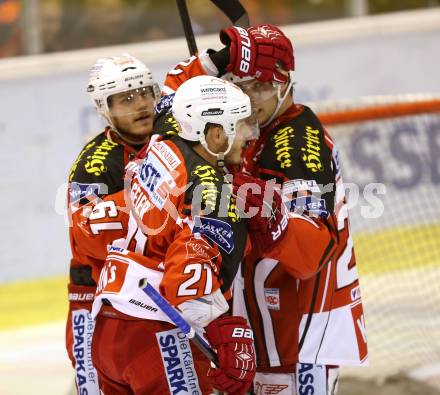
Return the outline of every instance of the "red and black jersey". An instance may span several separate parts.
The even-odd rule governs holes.
[[[87,143],[78,156],[72,167],[69,175],[68,198],[71,222],[69,231],[72,255],[71,266],[71,282],[78,285],[95,285],[107,253],[107,246],[114,240],[125,236],[127,229],[128,218],[124,196],[124,174],[126,164],[136,156],[137,149],[126,144],[116,137],[107,127],[106,130]]]
[[[275,178],[282,185],[283,195],[290,212],[289,224],[286,235],[272,250],[247,258],[243,264],[234,295],[234,312],[247,315],[254,331],[259,370],[271,372],[284,371],[294,371],[296,362],[343,365],[364,363],[367,355],[365,337],[357,322],[363,318],[353,247],[348,227],[348,218],[337,152],[330,137],[314,113],[307,106],[293,105],[285,113],[263,130],[260,139],[247,150],[243,167],[248,171],[266,180]]]
[[[117,246],[143,255],[148,258],[147,267],[164,272],[160,286],[162,294],[173,304],[177,305],[187,300],[210,294],[219,288],[225,293],[230,290],[234,278],[246,250],[247,240],[247,221],[240,218],[237,212],[231,185],[225,182],[222,172],[198,155],[186,141],[177,136],[170,139],[158,141],[149,146],[143,159],[133,173],[130,196],[131,212],[128,233],[125,241]]]
[[[291,212],[286,234],[278,245],[260,256],[253,250],[236,279],[234,290],[234,314],[248,316],[254,330],[259,369],[293,371],[295,362],[343,365],[357,365],[367,362],[367,349],[364,320],[352,240],[349,229],[348,212],[340,169],[338,152],[330,136],[312,110],[305,106],[293,104],[288,110],[262,130],[259,140],[249,145],[243,158],[243,169],[266,180],[275,179],[283,186],[283,193]],[[209,74],[200,57],[191,57],[188,61],[179,63],[166,77],[163,93],[170,95],[185,81],[197,75]]]

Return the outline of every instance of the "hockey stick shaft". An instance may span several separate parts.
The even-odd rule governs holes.
[[[249,17],[245,9],[242,5],[239,0],[210,0],[214,4],[226,15],[233,25],[245,28],[249,27]],[[180,17],[189,51],[191,55],[198,55],[198,50],[190,17],[187,5],[186,0],[176,0]]]
[[[228,18],[234,26],[240,26],[238,27],[248,28],[250,23],[249,21],[249,17],[246,10],[240,2],[239,0],[211,0],[211,2],[217,6]]]
[[[201,336],[196,333],[195,329],[191,327],[189,323],[183,318],[181,314],[176,311],[162,295],[150,284],[149,284],[147,279],[140,280],[139,286],[156,304],[168,317],[200,350],[211,362],[218,366],[218,362],[217,355],[206,341]]]
[[[185,0],[176,0],[185,36],[190,54],[193,55],[197,55],[198,51],[193,30],[191,20],[189,14],[187,5]]]

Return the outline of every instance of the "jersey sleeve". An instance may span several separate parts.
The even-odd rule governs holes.
[[[311,277],[325,265],[335,252],[337,232],[331,223],[334,210],[335,190],[335,179],[332,161],[332,153],[326,143],[326,137],[323,129],[315,116],[309,116],[293,124],[287,124],[281,127],[271,136],[260,170],[262,177],[267,179],[275,177],[282,185],[283,198],[289,213],[289,221],[286,233],[280,243],[265,255],[278,260],[284,265],[287,271],[297,278],[303,279]]]
[[[75,255],[86,256],[93,259],[104,260],[107,254],[107,245],[111,244],[114,240],[124,237],[128,220],[128,216],[124,198],[124,190],[119,192],[96,199],[88,203],[76,207],[71,203],[71,242]]]
[[[216,75],[216,71],[215,66],[209,68],[209,61],[207,53],[202,53],[199,57],[192,56],[187,60],[179,63],[171,70],[167,74],[162,92],[165,95],[169,95],[175,92],[179,86],[188,80],[196,76],[203,75]]]
[[[210,294],[220,288],[219,269],[217,268],[221,265],[222,257],[217,246],[211,244],[203,237],[196,237],[191,231],[190,226],[185,226],[176,236],[173,242],[168,248],[165,258],[164,264],[165,268],[164,276],[161,285],[161,292],[173,305],[177,305],[187,300],[199,298]]]
[[[107,246],[114,240],[123,237],[126,233],[128,218],[123,189],[123,151],[116,143],[97,137],[94,145],[89,144],[80,154],[72,169],[69,177],[68,192],[68,207],[70,219],[70,243],[72,252],[71,271],[72,275],[72,268],[90,266],[93,272],[87,277],[92,277],[95,281],[107,254]],[[90,279],[81,279],[80,283],[84,281],[90,284]]]
[[[287,231],[282,240],[270,250],[265,252],[264,256],[280,261],[289,274],[296,278],[304,280],[313,276],[331,259],[336,250],[337,245],[334,233],[333,233],[326,222],[312,219],[305,215],[301,215],[291,214],[289,220]]]

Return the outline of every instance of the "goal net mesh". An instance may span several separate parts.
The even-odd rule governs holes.
[[[349,203],[351,227],[353,234],[366,320],[370,365],[369,369],[348,369],[349,374],[379,377],[385,377],[403,371],[440,362],[440,96],[424,95],[405,95],[403,96],[369,97],[336,102],[310,103],[332,136],[340,152],[342,171]]]

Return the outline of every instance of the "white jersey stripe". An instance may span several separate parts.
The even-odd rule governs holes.
[[[264,284],[266,279],[278,263],[278,261],[273,259],[266,258],[260,261],[255,270],[254,287],[259,310],[262,318],[265,336],[266,347],[271,367],[280,366],[280,360],[276,345],[277,343],[275,339],[274,331],[271,317],[266,304],[264,289],[261,285]]]

